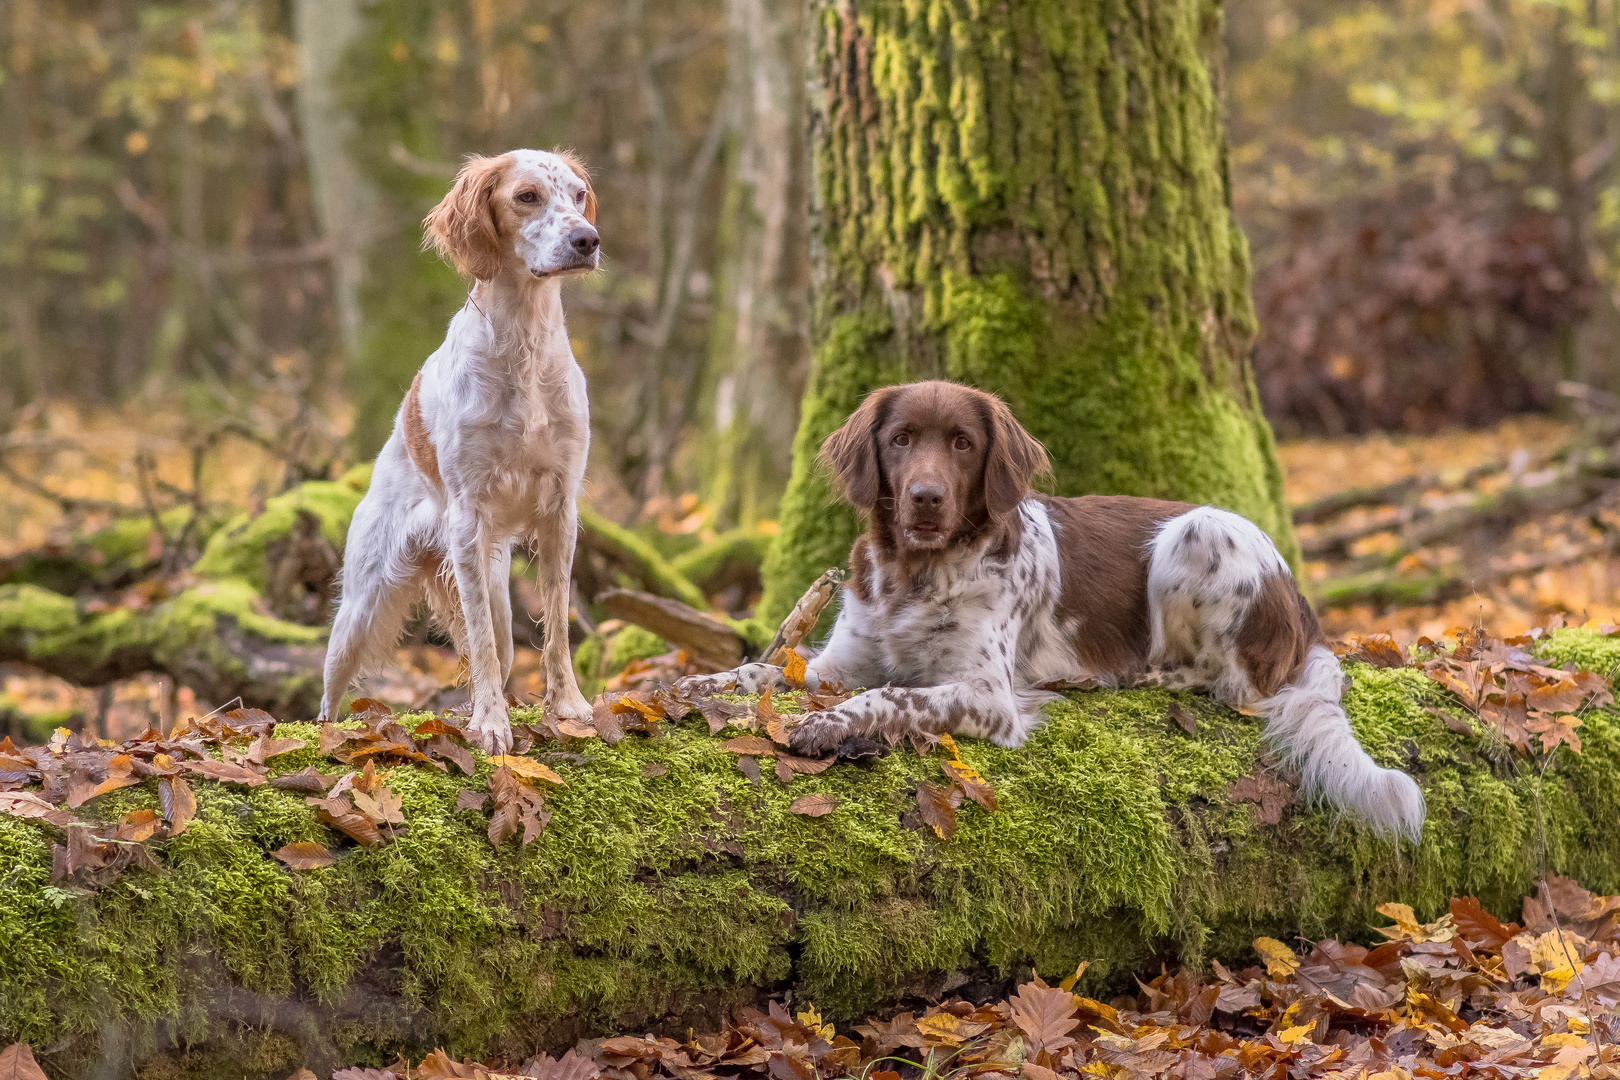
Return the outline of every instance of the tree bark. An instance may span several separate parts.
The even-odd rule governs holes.
[[[781,508],[782,536],[767,572],[761,618],[778,619],[817,573],[843,562],[858,525],[813,464],[820,442],[878,385],[918,378],[948,377],[999,393],[1052,454],[1058,494],[1127,493],[1218,504],[1254,518],[1293,560],[1298,553],[1285,510],[1271,431],[1261,413],[1246,354],[1254,330],[1246,243],[1231,216],[1218,82],[1219,7],[1194,0],[1132,5],[1115,0],[1018,0],[972,13],[965,7],[931,4],[923,13],[899,0],[815,0],[810,18],[819,91],[812,112],[814,261],[813,364],[794,447],[794,472]]]
[[[317,220],[333,252],[335,299],[341,341],[351,371],[361,355],[362,312],[359,299],[367,251],[379,232],[380,199],[373,184],[351,154],[350,143],[356,131],[353,117],[341,102],[333,81],[348,47],[361,34],[363,23],[358,0],[297,0],[294,11],[299,51],[298,113]]]
[[[749,527],[772,510],[786,483],[791,469],[790,447],[779,437],[785,422],[796,414],[808,355],[808,143],[804,136],[805,100],[804,5],[798,0],[728,0],[728,105],[731,151],[720,230],[719,307],[712,326],[707,380],[714,435],[706,500],[725,521]]]

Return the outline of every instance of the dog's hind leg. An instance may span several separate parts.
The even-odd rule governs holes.
[[[328,642],[324,668],[323,700],[319,719],[324,722],[337,721],[342,700],[357,677],[385,663],[398,640],[409,609],[421,593],[410,558],[398,546],[374,547],[365,543],[368,522],[358,514],[348,542],[349,561],[341,575],[341,602]]]

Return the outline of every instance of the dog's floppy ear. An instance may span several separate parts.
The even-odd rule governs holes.
[[[983,397],[988,413],[989,442],[984,473],[984,489],[987,509],[994,519],[1010,515],[1030,493],[1035,478],[1050,474],[1050,462],[1045,447],[1020,425],[1007,405],[998,398],[987,394]]]
[[[839,429],[830,435],[823,444],[819,456],[820,462],[831,470],[837,484],[849,502],[859,510],[870,510],[879,499],[881,484],[879,453],[876,436],[888,413],[890,404],[899,387],[884,387],[870,393]]]
[[[450,191],[424,220],[424,248],[430,247],[461,274],[479,280],[493,280],[499,273],[503,258],[492,202],[493,194],[512,161],[507,155],[496,157],[471,156],[462,167]]]
[[[584,215],[589,224],[596,225],[597,201],[586,167],[583,162],[573,151],[559,149],[554,152],[586,186]]]

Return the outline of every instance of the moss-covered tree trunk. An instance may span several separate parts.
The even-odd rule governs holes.
[[[1108,492],[1173,497],[1221,505],[1251,516],[1291,555],[1295,554],[1269,427],[1261,415],[1246,356],[1253,325],[1246,244],[1231,216],[1218,85],[1220,6],[1211,0],[1010,0],[997,6],[939,0],[814,0],[811,23],[820,89],[812,108],[814,265],[813,366],[794,448],[794,472],[782,508],[782,539],[768,569],[762,616],[779,618],[820,570],[843,562],[857,525],[813,466],[819,443],[878,385],[918,378],[949,377],[1001,394],[1053,455],[1058,493]]]

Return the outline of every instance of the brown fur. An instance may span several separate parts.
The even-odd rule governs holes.
[[[1056,533],[1062,586],[1058,607],[1059,615],[1077,620],[1076,648],[1082,661],[1089,670],[1119,674],[1141,672],[1147,665],[1150,641],[1147,583],[1150,541],[1159,525],[1194,508],[1191,504],[1138,497],[1093,495],[1076,498],[1042,498]]]
[[[424,248],[430,248],[464,276],[479,280],[492,280],[500,271],[503,259],[493,195],[512,164],[509,156],[487,157],[474,155],[461,168],[450,191],[424,220]]]
[[[1311,646],[1327,644],[1315,614],[1289,578],[1273,574],[1265,580],[1246,616],[1236,641],[1237,651],[1256,693],[1263,698],[1270,697],[1297,676]]]
[[[885,577],[898,584],[918,580],[919,573],[951,549],[994,537],[1003,554],[1015,549],[1021,527],[1016,511],[1036,477],[1050,470],[1044,448],[1019,425],[1006,405],[992,395],[953,383],[934,381],[881,388],[869,395],[847,422],[824,443],[820,456],[853,506],[872,512],[867,551],[850,559],[878,558],[893,565],[894,573]]]
[[[442,485],[435,449],[424,422],[419,396],[421,376],[418,372],[404,400],[402,423],[406,447],[412,461],[420,472],[436,487]]]

